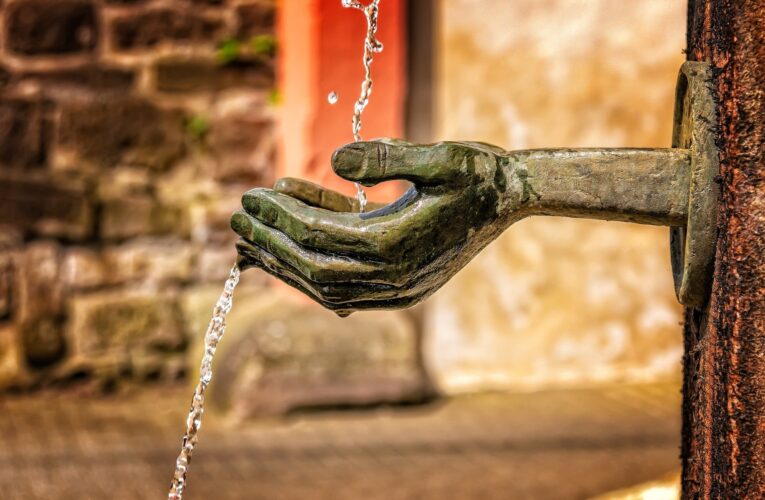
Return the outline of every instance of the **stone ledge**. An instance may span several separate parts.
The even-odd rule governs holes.
[[[430,395],[428,383],[419,362],[418,335],[412,320],[403,312],[365,313],[342,319],[314,304],[298,303],[275,289],[240,289],[234,299],[234,307],[229,317],[226,335],[219,345],[215,365],[215,382],[211,387],[209,401],[218,408],[226,408],[238,417],[282,414],[298,408],[346,405],[363,405],[422,401]],[[183,305],[195,348],[190,350],[189,366],[197,367],[200,359],[204,329],[216,296],[221,291],[216,287],[205,287],[185,294]]]

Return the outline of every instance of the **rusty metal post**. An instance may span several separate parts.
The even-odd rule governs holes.
[[[711,301],[704,311],[686,310],[682,454],[683,458],[683,499],[765,499],[765,0],[690,0],[688,24],[688,59],[712,62],[712,82],[717,101],[720,159],[721,200],[718,217],[718,238]]]

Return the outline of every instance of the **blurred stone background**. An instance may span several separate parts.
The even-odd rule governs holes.
[[[362,77],[360,58],[365,28],[363,16],[329,0],[290,3],[296,23],[323,18],[323,32],[296,31],[303,48],[277,37],[277,1],[267,0],[13,0],[2,3],[2,48],[0,60],[0,389],[27,390],[74,382],[110,389],[120,383],[196,379],[202,337],[220,288],[236,256],[229,217],[239,207],[241,194],[254,187],[272,185],[277,175],[278,117],[282,116],[282,130],[294,130],[286,120],[294,110],[281,101],[288,83],[303,85],[291,105],[300,111],[322,110],[321,121],[308,124],[319,140],[299,145],[300,133],[281,133],[282,153],[299,153],[306,163],[296,162],[296,175],[329,177],[328,157],[334,147],[350,139],[350,108],[358,83],[350,78],[336,79],[339,70]],[[417,401],[429,396],[415,319],[408,313],[365,315],[344,321],[276,285],[263,274],[252,270],[243,276],[219,361],[212,402],[241,416],[283,413],[295,407]],[[400,80],[377,78],[381,90],[368,113],[381,109],[364,127],[372,131],[380,117],[387,133],[400,136],[404,86],[401,64],[406,43],[394,43],[403,33],[404,1],[388,0],[380,33],[389,35],[388,61],[377,67]],[[300,61],[331,77],[344,98],[335,110],[326,103],[326,89],[291,73],[276,85],[278,45],[287,47]],[[358,44],[331,45],[341,39],[329,36],[344,24]],[[308,64],[318,48],[329,58],[320,66]],[[311,107],[300,102],[308,95],[316,97]],[[350,182],[334,181],[352,190]]]
[[[305,79],[302,89],[316,82],[311,109],[284,99],[283,85],[276,84],[277,62],[292,50],[277,34],[279,1],[269,0],[5,0],[0,12],[0,389],[27,389],[81,379],[107,388],[120,380],[176,380],[197,371],[199,339],[235,254],[228,218],[246,189],[270,185],[282,172],[326,179],[324,153],[302,152],[307,161],[277,168],[276,153],[303,151],[291,138],[310,129],[277,129],[287,110],[298,110],[316,136],[326,142],[326,117],[350,117],[351,91],[344,92],[336,110],[325,102],[333,74],[361,73],[360,54],[348,50],[349,63],[330,59],[339,45],[322,44],[325,80]],[[422,400],[432,395],[492,389],[508,390],[678,379],[680,368],[680,310],[673,295],[666,229],[600,222],[535,218],[515,225],[418,311],[355,315],[350,321],[338,319],[277,286],[256,271],[245,273],[222,349],[216,402],[243,414],[278,413],[294,407]],[[419,140],[452,139],[482,140],[512,149],[561,146],[664,147],[670,144],[674,79],[683,59],[685,10],[683,3],[663,0],[443,0],[436,3],[435,34],[429,58],[409,63],[409,69],[434,65],[431,82],[412,78],[409,95],[434,99],[433,130],[407,130]],[[418,25],[410,26],[407,43],[402,0],[383,0],[380,38],[387,47],[375,63],[377,88],[366,114],[368,135],[403,135],[403,117],[402,46],[417,43]],[[323,41],[334,32],[347,44],[353,36],[332,17],[317,33]],[[334,9],[336,16],[349,14],[334,0],[307,0],[292,15],[305,9]],[[386,116],[387,129],[374,128],[375,109]],[[358,14],[348,24],[363,33],[363,18]],[[338,140],[350,140],[350,124]]]
[[[674,296],[670,268],[667,229],[599,221],[535,218],[514,225],[428,302],[424,336],[426,365],[437,386],[445,393],[486,389],[523,389],[680,378],[681,340],[681,309]],[[686,4],[664,0],[444,0],[441,4],[441,33],[438,49],[438,137],[486,141],[510,149],[549,147],[670,147],[675,82],[683,57]]]
[[[0,96],[0,388],[28,387],[71,378],[93,377],[107,384],[119,378],[153,379],[182,377],[187,370],[186,350],[192,336],[181,303],[198,285],[223,282],[236,256],[227,220],[245,189],[274,181],[275,2],[267,0],[233,1],[211,0],[21,0],[3,2],[1,9]],[[248,284],[255,287],[261,278],[253,273]]]

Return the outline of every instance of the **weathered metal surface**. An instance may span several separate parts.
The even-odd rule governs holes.
[[[765,236],[765,89],[765,0],[692,0],[689,6],[688,54],[690,59],[711,62],[713,93],[717,104],[721,194],[719,210],[714,276],[709,304],[702,310],[688,309],[686,313],[682,452],[683,462],[683,499],[765,499]]]
[[[719,186],[714,180],[719,174],[719,153],[715,143],[717,126],[716,109],[711,86],[711,69],[709,64],[700,62],[686,62],[681,68],[677,87],[673,147],[690,149],[691,153],[691,168],[688,217],[687,224],[670,228],[671,259],[676,292],[679,302],[689,307],[701,308],[708,300],[712,279],[717,228],[716,224],[719,199]]]
[[[326,307],[344,315],[360,309],[385,309],[409,307],[432,294],[511,224],[532,215],[562,215],[665,225],[682,225],[687,218],[691,152],[680,149],[557,149],[508,152],[482,143],[446,142],[433,145],[415,145],[392,140],[353,143],[339,149],[333,157],[333,167],[339,176],[368,185],[394,179],[406,179],[414,185],[401,199],[387,206],[364,214],[332,211],[353,203],[332,193],[317,194],[314,186],[292,187],[292,193],[303,192],[295,198],[277,190],[255,189],[243,195],[244,210],[232,216],[232,227],[242,238],[238,244],[241,268],[259,267],[296,287]]]

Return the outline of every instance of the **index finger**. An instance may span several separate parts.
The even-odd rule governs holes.
[[[288,177],[279,179],[274,186],[274,191],[293,197],[309,205],[314,207],[336,212],[359,212],[359,200],[302,179]],[[380,208],[385,205],[373,202],[368,202],[367,207],[368,211]]]

